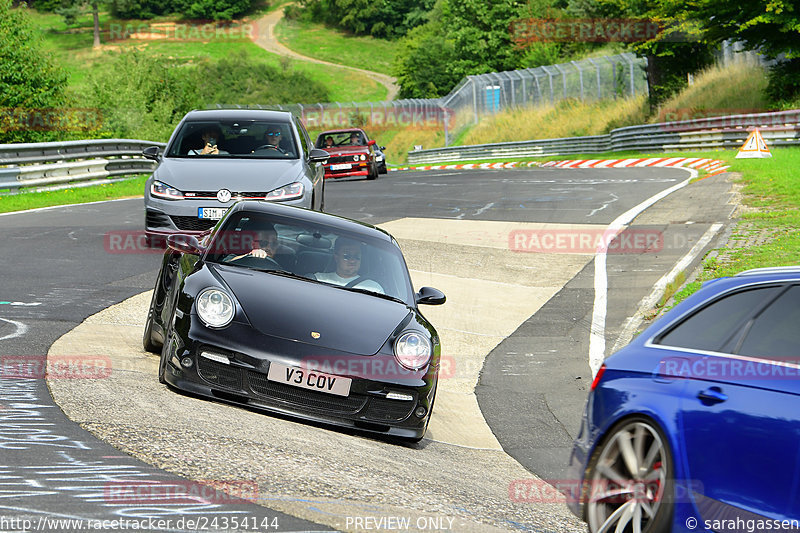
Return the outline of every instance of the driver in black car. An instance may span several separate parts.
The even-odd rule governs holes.
[[[273,259],[278,249],[278,235],[276,229],[271,225],[256,230],[253,234],[252,248],[250,252],[230,258],[229,261],[234,261],[245,257],[266,258]]]

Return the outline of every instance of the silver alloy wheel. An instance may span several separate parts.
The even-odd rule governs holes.
[[[620,427],[605,441],[587,479],[586,495],[587,501],[586,516],[591,533],[603,533],[609,531],[638,533],[658,528],[656,518],[664,503],[665,490],[671,470],[670,457],[659,432],[649,423],[637,419]]]

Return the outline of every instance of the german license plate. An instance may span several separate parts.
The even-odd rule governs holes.
[[[308,369],[289,366],[277,363],[271,363],[268,370],[267,379],[273,381],[311,390],[342,396],[347,396],[350,390],[352,379],[328,374]]]
[[[221,219],[227,210],[227,208],[206,208],[202,207],[198,209],[198,218],[205,219],[217,220]]]
[[[351,164],[350,164],[344,163],[346,164],[332,164],[330,168],[332,169],[330,170],[342,170],[349,169],[351,168]]]

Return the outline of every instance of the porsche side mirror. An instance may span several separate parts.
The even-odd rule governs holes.
[[[374,140],[369,140],[367,144],[368,146],[372,146],[376,144],[376,141]]]
[[[201,256],[204,250],[195,236],[183,234],[173,234],[168,236],[166,241],[169,248],[178,252]]]
[[[150,146],[143,149],[142,153],[143,157],[156,161],[159,161],[159,146]]]
[[[325,163],[331,155],[327,151],[315,148],[310,151],[308,158],[309,162],[315,163],[319,162],[320,163]]]
[[[386,146],[381,146],[380,149],[381,151],[385,151],[386,150]]]
[[[446,297],[442,291],[431,287],[422,287],[415,296],[415,300],[417,304],[432,305],[440,305],[445,303]]]

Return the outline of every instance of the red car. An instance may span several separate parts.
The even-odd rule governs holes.
[[[316,140],[315,147],[322,149],[330,153],[330,157],[325,164],[325,179],[358,176],[365,176],[369,179],[374,179],[378,177],[381,163],[378,159],[375,140],[370,140],[363,130],[355,128],[348,129],[330,130],[320,134]]]

